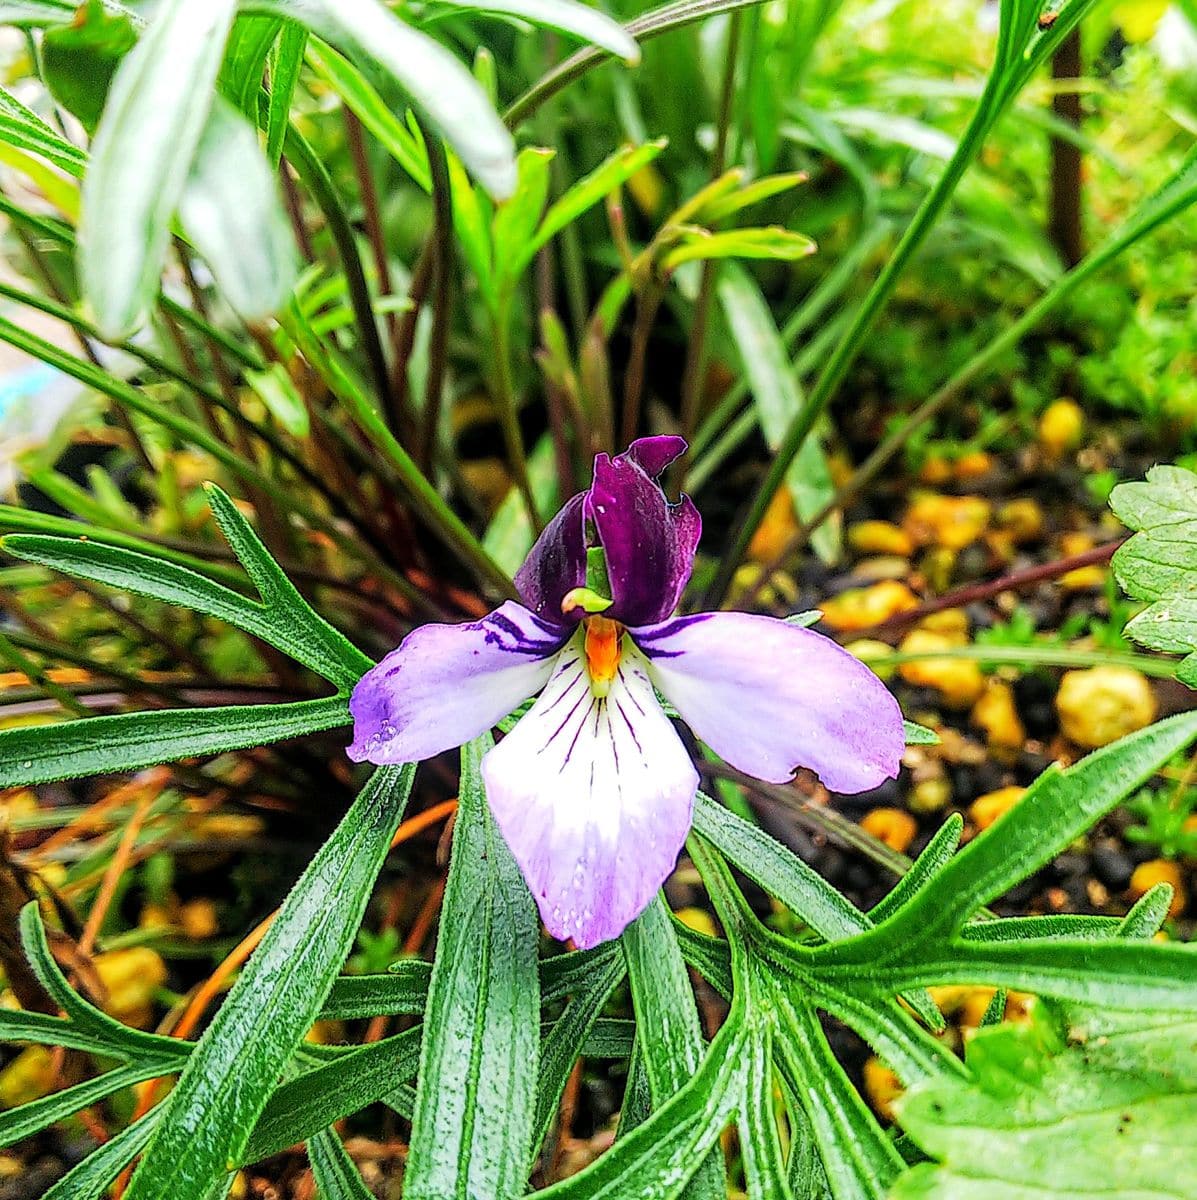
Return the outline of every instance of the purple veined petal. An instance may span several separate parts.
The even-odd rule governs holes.
[[[788,781],[799,766],[814,770],[829,789],[846,794],[869,790],[897,775],[905,743],[900,707],[877,675],[826,636],[762,615],[711,612],[629,631],[648,660],[650,678],[697,735],[731,765],[759,779],[776,783]]]
[[[674,435],[658,435],[637,439],[630,443],[624,455],[639,465],[650,478],[656,479],[676,460],[687,450],[687,444],[684,438]]]
[[[347,752],[351,759],[382,764],[417,762],[472,739],[491,727],[543,687],[553,671],[554,659],[567,634],[543,622],[519,604],[510,601],[478,621],[459,625],[431,624],[416,628],[399,646],[362,677],[352,693],[349,706],[354,722],[354,739]]]
[[[640,464],[641,459],[655,466],[672,460],[675,447],[643,446],[647,443],[684,443],[680,438],[641,439],[627,453],[612,458],[605,454],[596,455],[593,484],[586,498],[585,514],[594,524],[605,554],[614,603],[607,616],[633,627],[661,621],[674,611],[690,575],[701,531],[701,517],[688,497],[683,496],[678,504],[670,504],[656,480]]]
[[[514,580],[518,594],[530,610],[541,619],[559,625],[573,627],[583,614],[578,612],[567,617],[562,614],[561,604],[566,594],[586,583],[586,549],[584,531],[584,511],[585,493],[579,493],[570,499],[541,533],[516,575]]]
[[[672,871],[689,828],[699,778],[686,751],[656,699],[641,656],[629,645],[607,696],[601,701],[592,694],[578,635],[562,652],[551,680],[530,711],[481,762],[490,809],[537,902],[542,918],[553,936],[586,948],[615,937],[644,909]]]

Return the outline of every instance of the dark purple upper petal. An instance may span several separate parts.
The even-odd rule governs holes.
[[[635,440],[621,456],[596,455],[592,488],[571,498],[544,529],[514,579],[521,601],[542,620],[568,627],[577,623],[585,613],[579,609],[565,616],[560,607],[567,594],[586,583],[587,524],[591,524],[605,553],[614,604],[605,615],[629,625],[650,624],[671,615],[688,580],[701,531],[701,518],[687,496],[671,505],[655,479],[686,450],[686,442],[680,437],[665,435]]]
[[[641,467],[648,476],[655,479],[669,466],[685,452],[688,443],[682,437],[673,435],[659,435],[635,440],[630,444],[622,457],[630,458]]]
[[[579,493],[569,500],[542,532],[514,579],[516,588],[524,604],[542,620],[561,625],[574,625],[583,614],[579,611],[568,616],[562,614],[562,601],[569,592],[584,585],[586,570],[586,550],[584,524],[585,493]]]
[[[701,531],[701,518],[689,498],[684,496],[678,504],[670,504],[658,483],[642,464],[663,470],[686,446],[680,437],[640,439],[624,454],[611,458],[605,454],[596,455],[593,484],[585,502],[586,516],[594,525],[605,554],[614,605],[605,615],[627,625],[636,626],[661,621],[673,612],[689,578]]]

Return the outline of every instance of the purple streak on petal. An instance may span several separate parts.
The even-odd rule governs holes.
[[[353,691],[349,706],[354,722],[354,740],[346,752],[351,759],[382,764],[417,762],[459,745],[487,730],[545,685],[567,632],[540,620],[520,605],[510,601],[477,622],[457,625],[431,624],[416,628],[397,648],[363,676]]]
[[[660,435],[634,440],[623,454],[638,464],[650,478],[656,479],[677,459],[686,451],[688,445],[683,437],[671,435]]]
[[[586,574],[586,549],[584,533],[584,505],[586,493],[579,493],[570,499],[545,528],[517,573],[514,581],[519,595],[527,607],[541,619],[563,627],[573,627],[582,616],[581,612],[564,617],[561,610],[562,599],[573,589],[584,585]]]
[[[673,727],[657,703],[641,657],[629,647],[605,701],[594,697],[584,676],[579,704],[580,643],[575,639],[561,653],[554,675],[533,707],[483,760],[482,771],[490,808],[537,901],[545,926],[558,939],[572,938],[583,949],[615,937],[646,907],[673,869],[691,822],[698,776]]]
[[[678,504],[670,504],[656,480],[639,464],[643,460],[654,466],[671,461],[678,451],[676,446],[660,447],[657,442],[684,444],[679,438],[653,438],[634,443],[631,450],[612,459],[607,454],[596,455],[593,485],[586,498],[586,516],[593,521],[604,549],[614,604],[605,615],[628,625],[642,625],[660,621],[674,610],[689,578],[701,531],[701,517],[688,497],[683,496]]]
[[[905,741],[901,714],[897,702],[874,673],[829,638],[770,617],[738,613],[713,613],[681,618],[652,627],[629,631],[646,657],[653,682],[703,741],[733,766],[757,778],[775,783],[788,781],[799,766],[814,770],[829,789],[843,793],[863,792],[897,776]]]

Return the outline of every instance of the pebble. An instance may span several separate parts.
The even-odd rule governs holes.
[[[889,807],[878,807],[866,814],[860,821],[861,828],[892,849],[904,853],[910,845],[918,829],[917,823],[911,814],[901,809]]]
[[[1008,786],[978,797],[969,808],[969,816],[979,830],[986,830],[1016,805],[1025,793],[1026,789],[1014,786]]]
[[[1048,456],[1057,459],[1080,444],[1084,431],[1084,415],[1079,405],[1072,398],[1062,397],[1050,404],[1039,418],[1038,437],[1040,445]]]
[[[899,666],[899,673],[906,682],[919,686],[930,687],[939,692],[944,702],[952,708],[965,708],[971,706],[979,697],[985,686],[985,678],[976,661],[966,659],[928,657],[904,663]],[[903,640],[899,648],[902,654],[925,653],[956,648],[962,643],[958,637],[925,629],[915,629]]]
[[[871,555],[892,555],[906,558],[914,551],[914,544],[908,533],[894,523],[883,520],[870,519],[854,523],[848,527],[847,538],[849,545],[859,553]]]
[[[1091,854],[1091,861],[1094,874],[1099,881],[1107,887],[1114,890],[1122,890],[1129,884],[1134,868],[1134,864],[1130,857],[1115,845],[1104,843],[1094,847]]]
[[[917,607],[919,601],[907,585],[896,580],[885,580],[864,588],[852,588],[826,601],[822,606],[823,620],[832,629],[838,632],[847,632],[873,627],[900,613]]]
[[[977,540],[989,525],[992,514],[990,502],[979,496],[947,496],[934,493],[925,493],[916,497],[909,506],[903,518],[902,527],[915,544],[960,550]]]
[[[1083,670],[1068,671],[1063,677],[1056,699],[1056,706],[1063,734],[1077,745],[1088,748],[1098,748],[1149,725],[1156,717],[1158,706],[1149,681],[1142,673],[1128,667],[1102,666]]]
[[[1183,913],[1187,905],[1188,899],[1184,876],[1177,863],[1168,859],[1153,859],[1136,867],[1131,877],[1128,892],[1131,899],[1137,901],[1153,887],[1161,883],[1166,883],[1172,887],[1173,895],[1168,911],[1168,917],[1175,918]]]
[[[1026,740],[1026,730],[1018,714],[1013,690],[1009,684],[991,677],[985,685],[985,690],[972,708],[971,721],[985,732],[987,744],[994,750],[1002,753],[1021,749]]]

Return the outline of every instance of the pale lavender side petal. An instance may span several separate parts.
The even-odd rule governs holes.
[[[611,458],[605,454],[596,455],[593,484],[586,498],[586,516],[593,522],[604,551],[614,604],[606,615],[625,624],[635,626],[661,621],[674,610],[689,578],[701,531],[701,517],[688,497],[683,496],[679,504],[670,504],[660,486],[631,452]],[[636,452],[654,465],[666,456],[652,449]]]
[[[562,616],[561,602],[571,590],[583,586],[586,575],[586,549],[584,531],[584,505],[586,493],[579,493],[569,500],[542,532],[514,579],[517,591],[526,606],[541,619],[563,626],[572,626],[584,615],[579,611],[568,616]]]
[[[492,813],[538,904],[544,922],[553,936],[586,948],[615,937],[642,912],[673,869],[691,822],[698,776],[678,736],[656,700],[641,657],[630,647],[605,701],[592,696],[577,639],[562,651],[554,675],[532,708],[482,761],[482,772]]]
[[[814,770],[826,786],[836,792],[857,794],[897,776],[904,743],[902,716],[896,700],[871,670],[827,637],[771,617],[737,613],[711,613],[683,618],[630,632],[649,661],[650,678],[700,738],[731,765],[761,780],[787,782],[799,766]]]
[[[347,752],[351,759],[382,764],[416,762],[460,745],[489,729],[542,688],[552,673],[554,658],[566,635],[541,621],[520,605],[510,601],[477,622],[457,625],[431,624],[416,628],[397,648],[363,676],[352,693],[349,706],[354,722],[354,739]]]

